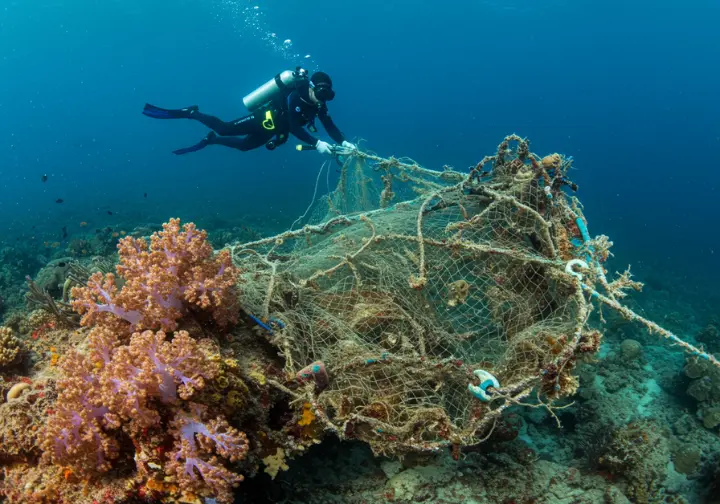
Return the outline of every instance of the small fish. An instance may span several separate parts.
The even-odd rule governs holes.
[[[143,196],[145,197],[143,198],[147,198],[148,195],[146,191]]]
[[[67,238],[68,234],[67,232],[67,228],[68,227],[64,226],[62,228],[62,239],[63,239]]]
[[[80,222],[80,227],[85,227],[89,224],[87,222],[83,221]]]
[[[47,174],[43,174],[41,177],[41,181],[44,183],[48,180],[48,176]]]
[[[55,202],[55,203],[60,204],[64,203],[64,200],[60,198],[58,198]]]
[[[108,215],[113,215],[113,212],[109,210],[107,212]]]

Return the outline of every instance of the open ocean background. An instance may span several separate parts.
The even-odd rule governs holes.
[[[127,229],[177,216],[209,229],[246,222],[267,233],[285,229],[307,208],[322,158],[315,152],[297,153],[290,143],[279,150],[244,153],[217,146],[179,158],[170,151],[197,142],[207,131],[191,121],[155,121],[140,115],[145,101],[170,109],[198,103],[202,110],[228,120],[244,115],[241,97],[279,72],[298,64],[330,73],[338,96],[329,106],[334,119],[347,136],[383,156],[407,156],[432,169],[448,164],[465,169],[493,151],[505,135],[513,132],[531,139],[531,149],[541,155],[557,152],[575,156],[574,178],[593,234],[606,234],[615,242],[612,272],[631,264],[641,280],[651,273],[700,301],[717,300],[719,239],[720,75],[720,3],[713,1],[586,0],[508,1],[453,0],[438,2],[371,0],[362,1],[222,0],[115,0],[5,1],[0,6],[0,239],[3,243],[56,241],[65,225],[72,240],[83,220],[91,228]]]

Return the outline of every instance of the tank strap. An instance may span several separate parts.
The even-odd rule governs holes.
[[[274,77],[274,79],[276,84],[281,91],[284,91],[288,86],[284,83],[280,77],[280,74],[279,74]]]

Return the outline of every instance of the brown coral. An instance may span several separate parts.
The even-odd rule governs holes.
[[[558,169],[561,165],[562,161],[562,157],[557,153],[552,154],[542,158],[541,163],[545,170],[554,169]]]
[[[0,327],[0,368],[11,366],[18,363],[20,356],[21,342],[13,334],[12,329],[7,327]]]

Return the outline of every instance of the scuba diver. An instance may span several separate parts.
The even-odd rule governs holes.
[[[312,136],[305,128],[315,133],[315,119],[318,118],[331,138],[345,149],[353,150],[357,147],[346,140],[329,115],[327,105],[335,96],[330,76],[323,72],[316,72],[309,79],[307,70],[297,67],[295,71],[285,70],[243,98],[243,103],[251,113],[234,121],[226,122],[214,116],[202,113],[197,105],[179,109],[163,109],[150,104],[145,105],[143,115],[159,119],[190,119],[198,121],[212,130],[205,138],[195,145],[173,151],[178,155],[197,151],[209,145],[222,145],[244,151],[248,151],[264,145],[270,150],[285,143],[290,133],[306,144],[309,149],[315,149],[322,154],[335,155],[334,147],[328,143]],[[303,146],[298,146],[298,150],[303,150]]]

